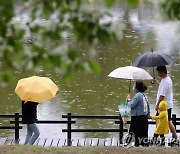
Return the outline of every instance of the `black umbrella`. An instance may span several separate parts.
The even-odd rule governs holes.
[[[157,52],[153,52],[153,50],[152,48],[152,52],[148,52],[143,54],[144,55],[140,55],[133,63],[133,66],[140,67],[153,67],[153,74],[155,80],[155,78],[154,67],[168,65],[172,63],[173,61],[172,57],[171,57],[168,55],[164,53]]]

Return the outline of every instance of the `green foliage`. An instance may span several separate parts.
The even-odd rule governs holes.
[[[91,53],[85,53],[86,57],[82,56],[84,51],[81,51],[81,46],[84,44],[88,45],[86,51],[94,51],[96,44],[107,44],[116,39],[116,33],[112,30],[111,23],[100,23],[100,20],[109,15],[108,8],[112,7],[116,0],[16,0],[18,1],[10,0],[0,0],[0,16],[1,14],[0,23],[0,71],[1,69],[0,77],[1,81],[9,82],[12,78],[13,71],[24,70],[34,70],[41,66],[54,69],[56,72],[60,72],[66,81],[70,82],[75,72],[90,70],[99,74],[101,71],[100,66],[96,60],[95,62],[96,57],[90,57]],[[170,1],[166,0],[163,4],[164,11],[171,17],[180,19],[179,10],[180,0],[172,0]],[[138,0],[127,0],[130,6],[134,7],[138,7]],[[9,71],[4,71],[8,69]]]
[[[138,6],[139,0],[128,0],[129,5],[134,8],[136,8]]]
[[[100,73],[101,71],[101,69],[99,65],[96,61],[92,60],[89,60],[88,62],[91,69],[95,71],[96,73]]]
[[[0,58],[2,62],[0,80],[9,81],[13,70],[32,70],[41,66],[58,70],[61,72],[67,82],[70,82],[74,73],[80,71],[86,70],[88,64],[91,70],[98,73],[100,72],[100,67],[98,63],[93,60],[89,60],[90,57],[82,58],[82,53],[79,51],[81,44],[87,43],[90,48],[94,48],[97,43],[105,43],[109,42],[115,38],[115,34],[110,29],[110,24],[100,24],[99,20],[108,14],[108,10],[101,11],[94,8],[94,3],[89,3],[88,1],[76,0],[70,1],[72,0],[36,0],[38,1],[30,0],[20,0],[16,1],[12,0],[0,0],[0,12],[1,16],[0,21],[0,52],[1,50]],[[103,6],[103,3],[108,7],[112,7],[114,0],[108,0],[100,2]],[[21,14],[27,17],[24,21],[22,20],[18,21],[13,19],[20,18]],[[74,43],[69,43],[72,37]],[[4,71],[8,66],[9,72]],[[92,13],[97,10],[97,15]],[[87,10],[83,8],[91,8],[91,10]]]
[[[1,79],[5,82],[1,82],[0,85],[1,86],[5,86],[8,84],[6,83],[10,83],[14,82],[14,78],[12,72],[13,71],[6,70],[2,70],[4,71],[0,70],[1,72],[0,73]],[[3,72],[3,73],[2,74],[2,72]]]
[[[112,6],[115,1],[116,0],[105,0],[106,4],[108,8],[112,7]]]
[[[162,4],[163,12],[171,19],[175,19],[180,20],[180,0],[164,0]]]
[[[30,154],[65,154],[69,153],[78,154],[110,154],[131,153],[137,154],[138,153],[156,153],[156,154],[161,152],[162,153],[170,154],[175,153],[179,153],[179,147],[164,148],[160,147],[139,147],[133,148],[135,147],[129,148],[127,148],[115,146],[87,146],[77,147],[73,146],[55,147],[47,147],[39,146],[25,145],[21,145],[17,144],[15,145],[2,145],[0,146],[0,150],[2,154],[25,154],[23,153]]]

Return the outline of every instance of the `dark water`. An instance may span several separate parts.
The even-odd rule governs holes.
[[[162,20],[161,16],[158,11],[155,5],[147,1],[143,1],[137,9],[131,9],[125,4],[120,2],[115,5],[112,10],[113,17],[111,18],[103,19],[102,22],[110,21],[116,24],[123,29],[123,32],[121,41],[112,43],[106,46],[98,45],[97,48],[97,54],[98,60],[102,68],[102,72],[101,75],[86,73],[78,73],[75,75],[71,84],[66,84],[58,74],[49,70],[45,70],[42,68],[37,74],[49,77],[59,86],[60,90],[57,95],[57,97],[43,103],[38,106],[38,120],[62,120],[61,115],[69,112],[82,115],[117,115],[117,107],[120,103],[124,103],[128,90],[128,81],[121,79],[116,79],[108,78],[107,75],[116,68],[123,66],[130,65],[133,60],[139,55],[152,49],[169,54],[176,59],[168,68],[169,75],[172,77],[174,89],[174,106],[173,113],[176,113],[179,118],[180,116],[180,102],[179,104],[180,96],[179,92],[180,90],[180,75],[179,71],[180,61],[180,23],[176,22]],[[0,94],[1,101],[0,104],[0,114],[7,114],[17,112],[21,112],[21,106],[20,99],[15,95],[14,90],[16,85],[13,84],[1,89]],[[49,137],[56,138],[65,138],[66,134],[62,133],[61,129],[67,127],[64,125],[39,125],[41,134],[41,138]],[[117,128],[112,121],[96,120],[78,120],[77,124],[72,128]],[[155,109],[154,111],[157,88],[146,81],[148,88],[147,92],[151,107],[152,115],[155,114]],[[116,136],[116,133],[74,133],[72,137],[107,137]],[[33,71],[24,73],[20,72],[16,72],[17,80],[24,77],[34,75]],[[0,130],[0,137],[6,137],[14,135],[13,131],[6,130],[8,131]],[[0,120],[0,124],[6,125],[10,122],[6,120]],[[25,135],[25,127],[20,133],[21,137]],[[150,127],[150,136],[153,133],[154,127]],[[152,68],[145,69],[152,74]]]

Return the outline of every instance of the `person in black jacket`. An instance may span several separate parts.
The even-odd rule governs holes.
[[[39,136],[40,134],[39,130],[36,124],[37,120],[37,105],[40,104],[36,102],[26,101],[28,102],[22,101],[22,122],[23,124],[27,124],[27,133],[25,141],[24,145],[25,144],[30,144],[30,145],[34,144],[34,143]]]

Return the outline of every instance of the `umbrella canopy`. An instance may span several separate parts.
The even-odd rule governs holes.
[[[153,79],[151,75],[146,71],[143,69],[137,67],[131,66],[125,66],[127,67],[122,67],[118,68],[113,71],[108,75],[109,77],[118,78],[126,79],[135,80],[151,80]]]
[[[133,63],[133,66],[140,67],[154,67],[168,65],[172,63],[173,61],[173,59],[168,55],[164,53],[155,52],[151,51],[153,52],[149,52],[142,54],[144,55],[140,55]]]
[[[151,80],[153,79],[151,75],[146,71],[143,69],[137,67],[131,66],[124,66],[126,67],[121,67],[116,69],[109,74],[108,77],[119,78],[125,79],[129,79],[130,80],[129,89],[129,94],[130,92],[131,80]]]
[[[155,67],[162,66],[171,64],[173,62],[173,58],[168,55],[164,53],[157,52],[153,52],[153,50],[152,48],[152,52],[148,52],[143,54],[144,55],[141,55],[138,57],[137,58],[133,63],[133,66],[140,67],[153,67],[153,74],[155,80],[154,66]]]
[[[56,93],[57,93],[58,89],[57,85],[50,79],[46,77],[45,77],[31,76],[33,77],[24,78],[19,80],[15,89],[15,93],[22,99],[20,100],[36,102],[40,103],[51,98],[55,97]]]

